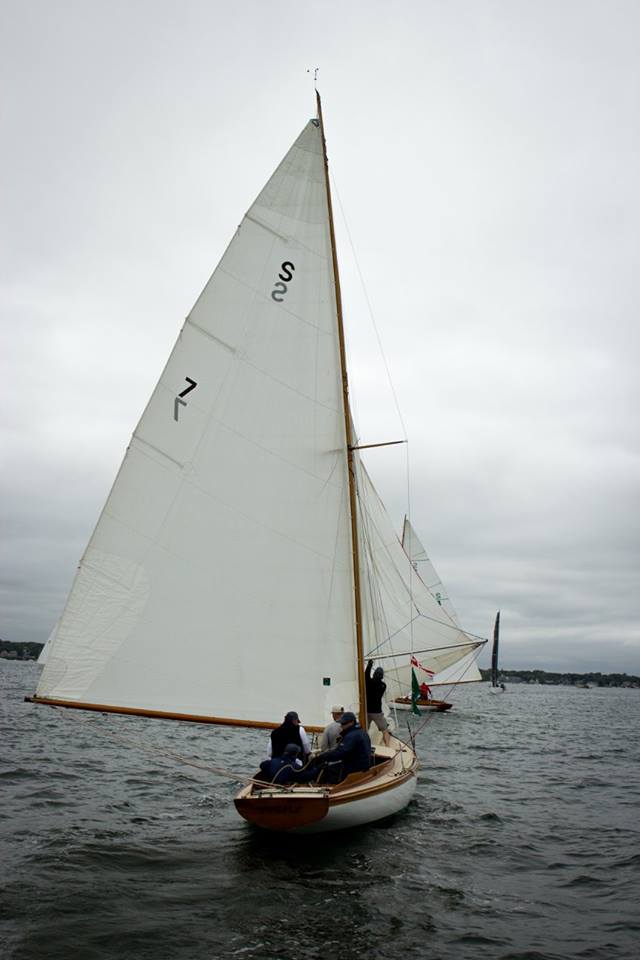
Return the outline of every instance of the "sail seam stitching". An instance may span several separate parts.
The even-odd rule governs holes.
[[[325,254],[306,244],[297,237],[293,235],[288,236],[279,232],[251,214],[247,213],[244,219],[248,220],[266,231],[271,233],[279,239],[283,240],[286,244],[303,250],[314,256],[326,261],[328,260]]]
[[[231,512],[240,516],[259,527],[270,531],[283,540],[292,543],[313,555],[326,560],[332,560],[332,555],[315,549],[307,543],[293,537],[269,524],[264,523],[251,514],[242,511],[236,506],[209,491],[191,480],[186,482],[203,495],[220,504]],[[109,513],[111,520],[122,527],[133,531],[137,536],[151,544],[156,546],[159,551],[167,555],[178,557],[181,561],[197,570],[205,570],[204,566],[194,563],[192,559],[170,548],[165,544],[160,542],[152,536],[136,528],[131,524],[114,514]]]
[[[259,298],[269,305],[269,298],[263,291],[232,272],[219,265],[216,272],[224,274],[240,285],[253,293],[255,297]],[[305,318],[298,313],[289,309],[284,304],[280,304],[279,309],[291,317],[326,336],[330,336],[329,332],[317,324],[310,321]]]
[[[244,364],[271,381],[290,391],[298,396],[319,407],[332,413],[340,413],[335,407],[321,401],[316,397],[307,394],[270,373],[265,370],[245,357],[238,355],[239,362]],[[337,448],[332,448],[328,453],[334,453]]]
[[[206,337],[212,340],[233,354],[237,354],[237,349],[224,341],[198,324],[189,317],[187,317],[186,322],[197,331]]]
[[[262,221],[248,213],[244,215],[246,219],[274,235],[288,244],[293,238],[279,232]]]
[[[139,443],[147,447],[166,459],[173,463],[181,469],[184,469],[185,464],[172,457],[152,443],[148,441],[140,435],[134,432],[133,439]]]

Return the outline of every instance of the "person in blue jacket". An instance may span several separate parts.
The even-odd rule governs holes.
[[[282,756],[272,758],[261,762],[260,767],[260,779],[270,783],[278,784],[306,782],[310,779],[310,770],[303,769],[300,758],[301,748],[296,744],[288,744],[285,748]]]
[[[338,783],[345,779],[350,773],[366,771],[370,769],[372,761],[371,752],[371,743],[367,732],[362,729],[358,723],[355,715],[351,711],[344,712],[339,721],[342,730],[341,739],[337,746],[331,750],[319,754],[314,761],[314,765],[321,781]],[[331,769],[326,769],[328,764],[332,765]]]

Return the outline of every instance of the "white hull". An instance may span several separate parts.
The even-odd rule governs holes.
[[[311,785],[285,789],[264,788],[255,793],[252,786],[244,789],[236,799],[236,805],[241,815],[250,822],[267,829],[291,833],[319,833],[349,829],[377,821],[398,813],[408,805],[414,795],[417,783],[416,775],[418,764],[414,752],[404,744],[400,750],[387,747],[376,747],[378,757],[389,758],[390,766],[384,763],[380,769],[373,768],[370,774],[359,775],[363,781],[350,783],[349,779],[334,787],[324,788]]]
[[[397,787],[382,794],[366,799],[355,800],[340,806],[331,807],[326,817],[316,823],[304,827],[296,828],[289,832],[300,833],[316,833],[334,831],[356,827],[377,821],[398,813],[408,805],[414,795],[417,784],[417,779],[414,775]]]
[[[496,687],[490,686],[488,691],[492,694],[503,694],[507,691],[506,690],[500,687]]]

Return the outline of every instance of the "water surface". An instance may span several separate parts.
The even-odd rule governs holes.
[[[431,716],[416,738],[421,767],[416,798],[407,811],[386,822],[346,833],[299,838],[265,834],[241,821],[232,805],[235,784],[169,757],[168,753],[250,774],[263,754],[265,733],[56,710],[22,702],[35,688],[39,667],[0,660],[0,785],[2,792],[0,955],[8,960],[60,958],[83,960],[200,960],[237,957],[243,960],[302,960],[331,956],[344,960],[423,956],[439,960],[620,960],[640,957],[640,817],[640,691],[513,685],[504,696],[491,696],[483,683],[455,691],[452,711]]]

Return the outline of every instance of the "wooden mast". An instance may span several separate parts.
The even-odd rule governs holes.
[[[336,247],[327,153],[320,94],[316,89],[318,117],[322,139],[332,259],[335,289],[343,397],[347,454],[352,547],[356,641],[357,672],[359,695],[359,720],[363,729],[367,729],[366,717],[367,713],[364,674],[363,634],[358,529],[357,524],[357,509],[356,484],[352,427],[349,402],[349,392],[340,281]]]

